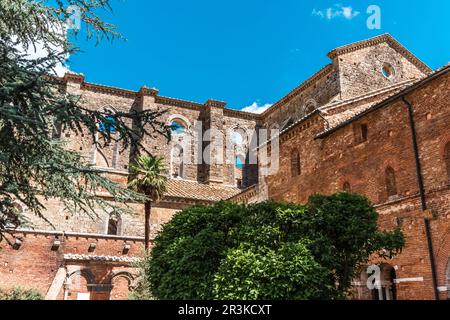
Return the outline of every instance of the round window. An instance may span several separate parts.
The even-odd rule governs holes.
[[[382,68],[382,73],[385,78],[391,78],[395,75],[395,71],[391,64],[385,63]]]

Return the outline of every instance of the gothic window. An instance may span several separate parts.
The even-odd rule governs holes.
[[[310,102],[306,105],[305,110],[305,114],[308,115],[315,111],[316,107],[316,105],[314,103]]]
[[[108,161],[106,157],[103,153],[103,152],[96,148],[94,150],[95,162],[95,166],[98,168],[109,168],[110,166]]]
[[[178,145],[176,145],[172,150],[172,157],[171,164],[172,162],[171,169],[171,176],[176,179],[179,178],[184,178],[184,151],[182,147]]]
[[[349,182],[345,182],[343,186],[343,190],[346,192],[351,192],[351,186]]]
[[[120,235],[121,220],[120,218],[111,216],[108,221],[107,232],[108,236],[109,235],[117,236]]]
[[[245,159],[243,156],[239,155],[235,157],[234,166],[234,177],[235,183],[238,188],[240,188],[245,184],[243,183],[244,177]]]
[[[108,115],[98,120],[98,131],[102,133],[109,134],[113,134],[117,132],[117,130],[116,119],[114,115]]]
[[[360,129],[361,138],[361,142],[364,142],[368,140],[368,128],[367,124],[361,124]]]
[[[393,168],[389,167],[385,171],[386,187],[388,197],[392,197],[398,195],[395,172]]]
[[[243,170],[244,164],[244,160],[241,158],[243,157],[237,156],[235,160],[235,167],[240,170]]]
[[[300,175],[301,173],[301,166],[300,155],[298,151],[294,151],[291,156],[291,171],[292,177],[296,177]]]
[[[184,123],[182,121],[178,120],[173,120],[170,126],[172,133],[173,134],[177,135],[181,135],[185,133],[186,131],[186,127]]]
[[[444,154],[446,166],[447,172],[448,181],[450,182],[450,142],[446,144],[445,151],[445,156]]]
[[[354,126],[354,130],[355,140],[357,144],[366,142],[368,139],[368,125],[366,124],[355,124]]]

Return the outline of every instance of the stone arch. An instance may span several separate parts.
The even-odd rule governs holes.
[[[245,147],[248,145],[249,141],[249,135],[247,131],[243,128],[239,126],[232,127],[229,133],[232,144],[238,147]],[[234,140],[233,138],[238,138],[239,141]]]
[[[74,271],[67,275],[66,279],[65,288],[65,300],[90,300],[92,297],[92,293],[91,288],[96,285],[96,281],[94,276],[92,272],[87,268],[81,268],[81,269]]]
[[[124,271],[117,272],[113,272],[110,276],[106,283],[107,284],[111,285],[110,300],[127,300],[130,291],[134,288],[135,284],[135,278],[130,272]]]
[[[315,111],[318,107],[317,101],[314,99],[309,99],[305,104],[303,110],[303,112],[304,116],[308,115]]]
[[[96,148],[95,147],[94,156],[94,163],[96,167],[101,168],[109,168],[110,166],[107,158],[103,152],[100,149]]]
[[[184,125],[187,134],[191,134],[192,132],[192,125],[188,118],[182,115],[178,114],[172,114],[174,115],[170,115],[167,121],[167,125],[169,126],[174,122],[178,122],[183,125]]]
[[[360,274],[359,278],[354,285],[357,292],[358,298],[360,300],[397,300],[397,294],[396,281],[397,277],[396,273],[395,268],[390,265],[386,263],[381,263],[383,264],[378,265],[380,273],[379,272],[378,278],[375,274],[371,274],[371,276],[375,276],[374,279],[373,285],[375,285],[375,289],[370,289],[368,285],[369,283],[369,275],[367,271],[368,266],[364,267]],[[380,280],[378,285],[375,280]]]
[[[81,276],[82,276],[86,279],[88,284],[91,285],[96,284],[96,282],[95,277],[90,269],[86,268],[81,268],[81,269],[74,271],[67,275],[67,280],[76,275]]]

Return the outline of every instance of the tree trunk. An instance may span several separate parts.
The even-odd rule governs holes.
[[[151,201],[146,201],[145,204],[145,249],[146,251],[149,249],[150,237],[150,224],[151,208],[152,206]]]

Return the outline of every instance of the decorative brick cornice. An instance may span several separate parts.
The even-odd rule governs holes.
[[[225,108],[226,104],[227,104],[226,102],[210,99],[204,104],[207,107],[221,108]]]
[[[137,95],[135,91],[118,88],[101,85],[84,82],[81,86],[81,89],[84,90],[96,92],[113,95],[120,96],[132,99],[135,99]]]
[[[203,108],[203,104],[198,103],[190,101],[173,98],[169,97],[157,96],[156,99],[156,103],[157,103],[170,106],[175,106],[183,108],[191,109],[196,110],[200,110]]]
[[[251,113],[237,110],[231,109],[224,109],[224,115],[229,117],[233,117],[241,119],[252,120],[257,121],[261,119],[261,115],[259,114]]]
[[[316,83],[320,79],[330,74],[333,69],[333,64],[329,64],[323,68],[316,73],[304,82],[299,86],[293,90],[287,95],[277,102],[271,107],[262,114],[261,117],[264,118],[266,117],[279,107],[287,103],[297,96],[302,92]]]
[[[151,96],[156,97],[159,93],[159,91],[155,88],[149,88],[145,86],[144,86],[140,88],[139,93],[138,91],[139,96]]]
[[[63,80],[65,83],[70,82],[78,83],[80,84],[84,82],[84,75],[82,74],[70,73],[72,72],[68,72],[64,75]]]
[[[369,39],[357,42],[337,48],[331,51],[328,55],[329,58],[334,59],[340,55],[352,52],[369,47],[377,45],[384,42],[388,43],[389,45],[419,68],[420,70],[426,74],[430,74],[432,71],[428,66],[419,59],[402,45],[394,38],[389,34],[387,33],[382,35]]]

